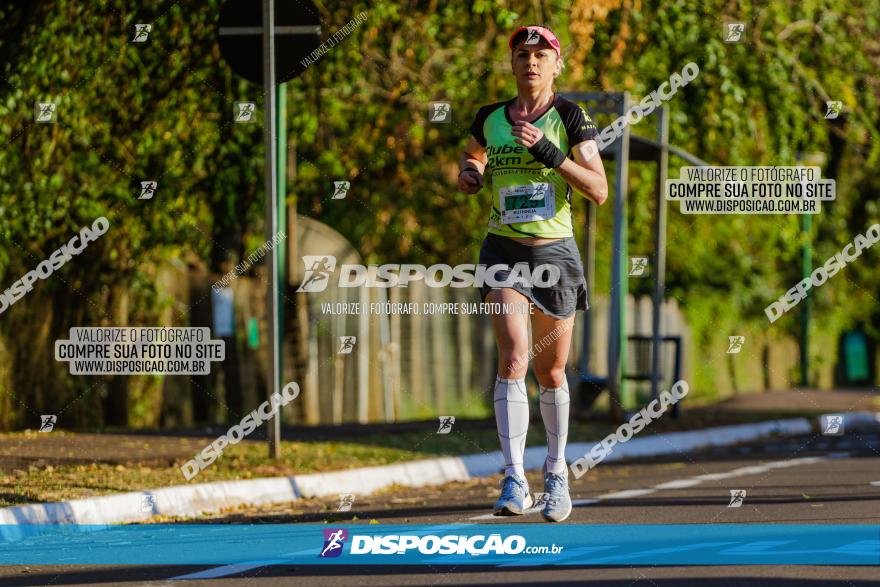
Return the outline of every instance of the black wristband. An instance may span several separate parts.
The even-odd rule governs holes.
[[[555,168],[562,165],[566,158],[565,154],[545,136],[542,136],[540,140],[535,143],[532,147],[528,148],[528,152],[535,158],[535,160],[550,168]]]

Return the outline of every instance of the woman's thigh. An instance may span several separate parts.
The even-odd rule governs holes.
[[[551,388],[559,387],[565,381],[565,368],[570,352],[575,317],[574,313],[566,319],[559,319],[545,314],[538,309],[531,317],[532,333],[532,342],[536,352],[533,361],[534,371],[540,385]]]
[[[528,314],[516,313],[500,313],[491,315],[493,328],[499,351],[498,376],[502,378],[519,379],[525,377],[528,367]],[[485,303],[514,304],[527,304],[531,302],[525,296],[510,288],[492,289],[485,297]]]

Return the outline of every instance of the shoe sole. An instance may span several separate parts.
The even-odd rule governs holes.
[[[558,519],[551,518],[542,510],[542,515],[546,521],[553,522],[561,522],[567,519],[570,516],[572,509],[570,505],[565,515]]]
[[[525,510],[531,508],[534,502],[532,498],[530,494],[529,494],[524,501],[524,507],[518,511],[509,507],[508,505],[503,506],[500,508],[494,510],[493,515],[496,516],[513,516],[522,515]]]

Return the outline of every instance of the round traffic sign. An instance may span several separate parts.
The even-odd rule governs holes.
[[[221,8],[218,31],[221,54],[234,72],[255,83],[263,83],[263,49],[262,4],[253,0],[227,0]],[[281,83],[297,77],[306,69],[301,62],[320,46],[320,16],[312,0],[277,0],[275,4],[275,42],[276,82]]]

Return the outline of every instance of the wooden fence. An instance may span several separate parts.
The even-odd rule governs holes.
[[[307,361],[302,375],[305,423],[388,422],[441,415],[474,416],[491,415],[493,386],[497,368],[497,355],[490,317],[484,314],[402,314],[370,313],[370,304],[413,304],[421,310],[425,304],[458,303],[480,303],[478,291],[469,289],[432,288],[419,281],[406,288],[329,288],[325,292],[297,294],[297,304],[308,306]],[[591,356],[592,370],[604,374],[607,362],[607,302],[600,298],[593,302],[594,340]],[[637,301],[629,297],[627,333],[650,334],[650,299],[646,297]],[[688,336],[683,318],[676,304],[666,303],[663,313],[664,333]],[[582,344],[583,312],[577,312],[569,367],[572,377],[577,377]],[[354,336],[356,341],[350,353],[341,353],[342,337]],[[336,314],[333,309],[354,310],[353,304],[359,304],[360,313]],[[664,362],[671,364],[671,356]]]

